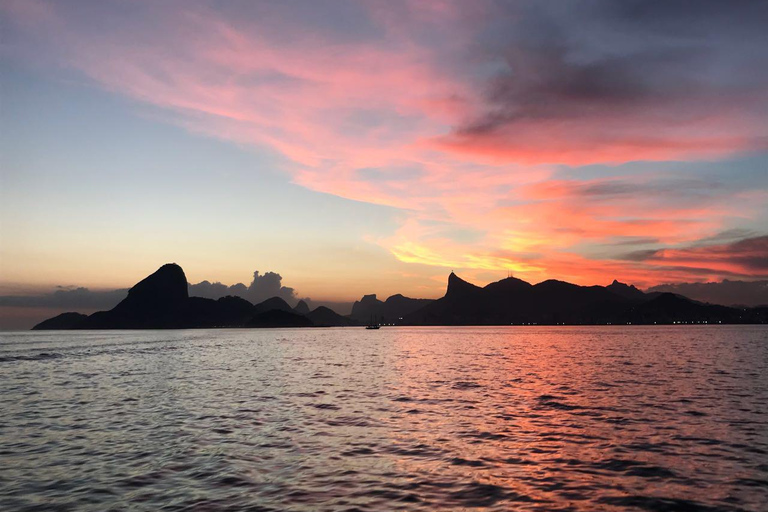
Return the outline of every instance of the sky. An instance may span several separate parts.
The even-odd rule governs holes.
[[[168,261],[182,265],[190,282],[250,286],[269,273],[290,298],[346,303],[368,293],[440,297],[451,269],[480,285],[512,275],[534,283],[551,278],[582,284],[609,284],[614,278],[644,288],[674,286],[720,300],[717,289],[696,284],[740,282],[751,302],[768,302],[768,11],[766,1],[580,0],[569,2],[459,0],[95,1],[0,0],[0,322],[24,327],[53,307],[82,306],[82,302],[56,303],[53,297],[113,293],[127,288]]]

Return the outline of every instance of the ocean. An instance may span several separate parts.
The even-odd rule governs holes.
[[[768,510],[768,326],[601,326],[589,327],[384,327],[377,331],[358,328],[231,330],[22,332],[0,334],[0,509],[11,511],[201,510],[299,511],[488,510],[555,511],[661,511]]]

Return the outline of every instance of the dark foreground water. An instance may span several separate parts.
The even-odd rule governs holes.
[[[699,327],[423,328],[260,330],[7,333],[0,336],[0,510],[251,510],[255,511],[452,510],[651,510],[655,511],[768,510],[768,327],[703,326]]]

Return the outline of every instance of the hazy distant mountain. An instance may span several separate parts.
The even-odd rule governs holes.
[[[41,322],[33,329],[157,329],[174,328],[346,326],[369,322],[370,316],[376,316],[380,322],[402,325],[497,325],[520,324],[571,324],[738,323],[768,323],[768,308],[734,308],[700,303],[672,293],[644,293],[633,286],[614,281],[610,286],[581,286],[555,280],[548,280],[534,285],[512,277],[480,287],[463,280],[453,273],[449,275],[445,296],[438,300],[414,299],[395,294],[382,303],[373,295],[367,295],[354,304],[352,317],[344,317],[322,305],[311,312],[304,301],[292,309],[281,297],[273,297],[255,305],[240,297],[226,296],[217,300],[188,296],[187,280],[181,267],[175,264],[166,264],[129,290],[126,298],[111,310],[98,312],[88,316],[75,313],[66,313]]]
[[[647,291],[652,292],[669,292],[688,297],[695,300],[717,304],[725,305],[768,306],[768,280],[746,281],[730,280],[726,279],[720,282],[665,284],[654,286]]]
[[[293,312],[293,308],[283,299],[279,297],[273,297],[253,306],[255,312],[258,313],[266,312],[272,310],[278,310],[286,312]]]
[[[306,302],[304,300],[300,300],[297,305],[293,308],[293,311],[298,314],[305,315],[309,314],[310,313],[310,309]]]
[[[384,303],[377,299],[377,294],[371,294],[369,295],[364,295],[360,301],[356,301],[353,305],[351,314],[350,316],[355,319],[361,321],[366,321],[375,314],[377,317],[382,315]]]
[[[352,325],[352,321],[348,318],[342,316],[327,307],[320,306],[306,315],[306,317],[311,321],[313,325],[320,327],[345,326]]]
[[[606,286],[605,288],[610,291],[618,295],[628,299],[637,300],[642,300],[645,298],[646,294],[637,288],[633,285],[628,285],[624,283],[614,280],[611,285]]]
[[[406,316],[433,302],[431,299],[417,299],[406,297],[400,294],[392,295],[384,301],[378,300],[376,294],[364,295],[361,300],[354,303],[350,317],[357,322],[368,323],[374,316],[380,323],[396,323]]]
[[[733,308],[717,305],[703,304],[672,293],[658,293],[650,300],[634,306],[627,315],[627,319],[633,323],[642,324],[656,323],[663,324],[683,321],[689,323],[753,323],[758,322],[763,323],[768,321],[768,309],[764,308],[747,309]]]

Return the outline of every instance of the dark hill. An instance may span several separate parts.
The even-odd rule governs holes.
[[[347,326],[351,325],[350,319],[340,315],[328,308],[320,305],[319,307],[307,314],[306,317],[316,326],[320,327],[343,326]]]
[[[512,277],[507,278],[487,285],[483,288],[487,292],[503,294],[527,291],[531,289],[532,285],[525,281]]]
[[[417,299],[406,297],[400,294],[392,295],[383,302],[377,299],[376,294],[366,295],[360,300],[354,303],[350,317],[355,321],[359,323],[369,323],[374,316],[379,323],[396,323],[406,316],[433,302],[431,299]]]
[[[66,312],[41,322],[34,326],[32,330],[67,330],[75,328],[78,324],[89,317],[86,315],[74,312]]]
[[[175,264],[166,264],[130,289],[126,298],[110,311],[95,313],[80,323],[75,327],[82,329],[136,329],[159,328],[179,328],[184,326],[182,310],[187,306],[188,298],[188,286],[185,274],[180,266]]]
[[[548,280],[534,286],[531,304],[532,309],[527,310],[528,316],[534,317],[534,322],[541,323],[568,323],[572,324],[585,323],[607,323],[610,319],[623,312],[634,302],[620,295],[617,295],[601,286],[580,286],[565,282],[553,280]]]
[[[756,308],[753,310],[727,307],[718,305],[703,304],[672,293],[660,293],[659,295],[646,302],[633,307],[627,316],[627,321],[640,324],[657,323],[731,323],[754,322],[760,316],[760,309]]]
[[[421,299],[406,297],[400,294],[389,296],[384,304],[384,310],[381,318],[382,322],[395,322],[407,315],[412,313],[434,301],[431,299]]]
[[[297,305],[293,308],[293,312],[297,314],[304,315],[308,315],[306,314],[310,313],[310,309],[306,302],[304,300],[300,300]]]
[[[275,309],[271,309],[267,311],[256,315],[247,322],[246,327],[276,328],[277,327],[310,327],[314,325],[307,317],[288,311]]]
[[[186,327],[204,328],[221,327],[243,327],[255,315],[254,306],[246,300],[236,296],[227,296],[216,300],[191,296],[179,313],[179,322]]]
[[[384,302],[378,300],[376,294],[372,294],[368,295],[364,295],[361,300],[354,302],[350,316],[356,320],[363,322],[368,322],[371,316],[375,316],[380,317],[383,313]]]
[[[287,312],[293,312],[293,310],[288,304],[285,300],[279,297],[273,297],[254,306],[255,313],[259,313],[266,312],[272,310],[277,310]]]

